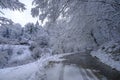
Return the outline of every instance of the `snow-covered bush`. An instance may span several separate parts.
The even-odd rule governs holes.
[[[7,45],[4,44],[2,45],[0,45],[0,58],[1,56],[0,61],[0,67],[16,66],[19,65],[29,63],[30,61],[34,61],[33,60],[31,56],[31,53],[29,49],[29,46],[21,45],[11,45],[5,44]]]
[[[42,49],[39,47],[37,47],[33,49],[32,56],[35,60],[36,59],[40,58],[42,53]]]
[[[0,68],[2,68],[6,66],[7,64],[8,66],[8,62],[10,58],[13,53],[13,49],[8,47],[9,48],[5,49],[1,47],[0,50]]]
[[[35,26],[36,31],[35,32],[35,33],[29,35],[32,35],[32,40],[31,38],[32,42],[30,44],[30,50],[32,51],[32,55],[34,59],[37,59],[44,55],[46,55],[46,51],[48,50],[48,52],[50,55],[49,51],[50,53],[49,48],[50,48],[49,43],[49,36],[46,30],[45,31],[43,27],[42,27],[37,23]],[[48,49],[47,50],[47,48],[48,48]]]
[[[120,61],[120,41],[119,40],[117,41],[111,41],[104,44],[100,47],[100,50],[106,53],[106,54],[110,54],[113,59],[117,61]]]
[[[36,41],[38,46],[43,47],[49,47],[49,37],[45,36],[41,36],[37,37],[38,38],[34,41]]]
[[[48,47],[40,48],[42,47],[35,47],[32,52],[32,57],[35,59],[42,58],[40,57],[45,56],[52,55],[52,50]]]
[[[0,52],[0,68],[4,67],[7,63],[8,61],[8,56],[7,52]]]
[[[43,54],[46,55],[44,54],[45,52],[44,52],[44,49],[46,49],[45,51],[47,51],[47,49],[46,48],[49,48],[49,38],[45,36],[40,36],[40,37],[37,37],[37,39],[35,39],[35,41],[31,44],[31,46],[30,46],[30,50],[32,50],[32,55],[34,59],[40,58]],[[48,51],[49,51],[49,50]]]

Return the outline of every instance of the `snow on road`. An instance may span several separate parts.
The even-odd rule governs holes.
[[[70,53],[66,54],[61,54],[61,55],[47,56],[49,57],[45,56],[37,61],[35,62],[20,66],[8,68],[0,69],[0,80],[27,80],[35,73],[40,70],[40,66],[42,68],[50,63],[48,62],[51,61],[61,61],[65,59],[60,59],[60,57],[62,57],[66,55],[70,55]]]
[[[34,76],[37,71],[42,72],[42,69],[45,69],[45,71],[47,80],[99,80],[93,73],[90,69],[85,69],[81,67],[82,68],[75,66],[77,65],[70,64],[72,65],[66,65],[61,62],[59,63],[54,63],[53,66],[51,66],[47,68],[46,69],[44,68],[45,66],[51,64],[48,62],[53,61],[61,61],[65,59],[59,59],[62,57],[66,55],[70,55],[70,53],[66,54],[62,54],[58,55],[50,56],[49,57],[45,56],[42,58],[35,62],[20,66],[16,67],[7,68],[3,69],[0,69],[0,80],[36,80],[36,78],[35,78],[36,76]]]
[[[50,70],[49,68],[46,72],[47,74],[47,80],[99,80],[93,73],[90,69],[85,69],[81,67],[81,68],[78,67],[74,65],[65,65],[61,63],[59,64],[55,64],[54,67],[53,66]]]

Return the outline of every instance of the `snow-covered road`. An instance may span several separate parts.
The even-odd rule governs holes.
[[[74,64],[69,64],[71,65],[65,64],[62,62],[58,63],[52,63],[52,66],[50,66],[47,68],[45,68],[45,70],[45,72],[43,74],[45,73],[46,75],[46,80],[100,80],[102,79],[98,79],[92,71],[93,70],[82,68],[84,67],[79,67]],[[46,58],[41,59],[35,62],[20,66],[16,67],[1,69],[0,70],[0,80],[37,80],[34,75],[39,71],[39,72],[42,72],[42,70],[40,71],[40,66],[41,68],[42,69],[44,69],[44,68],[41,67],[44,67],[46,65],[50,64],[49,61],[59,61],[62,59],[58,59],[64,55],[56,55],[54,56],[53,56]]]
[[[99,80],[93,73],[90,69],[85,69],[81,67],[81,68],[78,67],[74,65],[67,65],[59,64],[55,64],[54,66],[46,70],[47,78],[47,80]],[[38,71],[38,65],[34,63],[30,63],[29,65],[19,66],[20,67],[9,68],[2,70],[0,70],[0,80],[28,80],[34,73]]]
[[[49,61],[60,61],[65,59],[61,59],[59,58],[65,56],[63,55],[68,55],[72,53],[67,53],[69,54],[65,54],[50,56],[44,56],[38,60],[32,63],[30,63],[23,65],[15,67],[6,68],[2,69],[0,69],[0,80],[26,80],[30,79],[32,75],[33,75],[41,69],[39,68],[44,69],[45,66],[49,64]]]
[[[50,69],[47,70],[47,80],[99,80],[93,73],[90,69],[85,69],[81,67],[82,68],[80,68],[75,65],[68,65],[60,64],[56,64],[55,66]]]

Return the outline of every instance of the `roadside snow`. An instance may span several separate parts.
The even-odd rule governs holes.
[[[10,68],[0,69],[0,80],[27,80],[27,78],[28,78],[39,69],[38,68],[36,65],[36,62],[33,63],[31,63],[26,65],[15,67]]]
[[[99,50],[97,51],[92,51],[91,54],[94,58],[95,56],[102,62],[113,68],[114,68],[119,71],[120,71],[120,61],[114,61],[116,60],[112,59],[111,54],[107,54],[106,52]]]

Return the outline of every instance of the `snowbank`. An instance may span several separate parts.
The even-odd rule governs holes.
[[[120,71],[120,50],[119,52],[120,48],[120,43],[117,41],[111,41],[107,43],[106,43],[100,47],[97,51],[92,51],[91,54],[93,57],[96,57],[102,62],[115,69],[119,71]]]
[[[116,69],[116,70],[120,71],[120,61],[116,61],[114,60],[110,57],[111,55],[104,53],[106,52],[99,51],[95,52],[97,51],[92,51],[91,54],[93,57],[95,56],[100,59],[100,61],[106,64],[111,67]]]
[[[30,63],[26,65],[15,67],[10,68],[0,69],[0,80],[27,80],[27,78],[28,78],[34,73],[38,70],[38,67],[35,61],[34,63]]]

